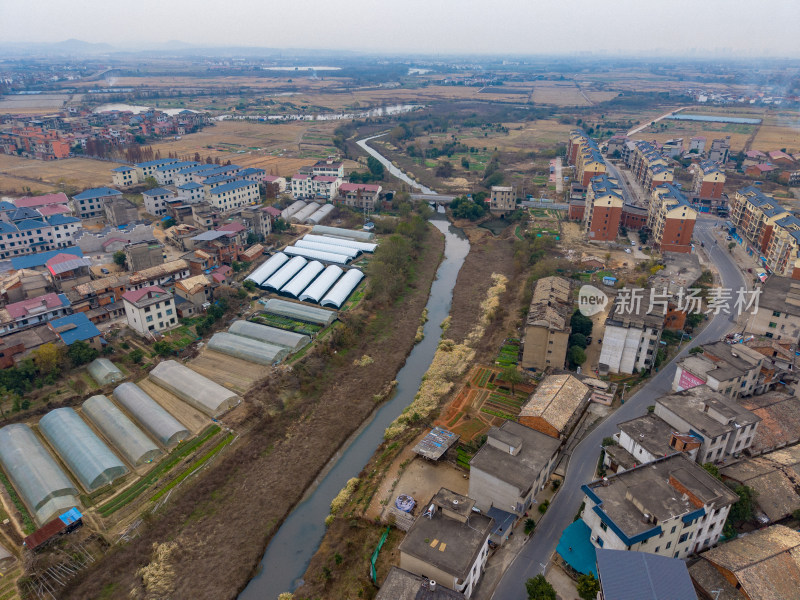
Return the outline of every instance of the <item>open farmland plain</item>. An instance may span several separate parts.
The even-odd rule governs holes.
[[[111,184],[111,169],[117,165],[111,162],[89,159],[75,158],[52,161],[41,161],[0,154],[0,193],[23,193],[26,187],[30,188],[31,192],[38,191],[44,192],[62,189],[61,185],[81,189]]]

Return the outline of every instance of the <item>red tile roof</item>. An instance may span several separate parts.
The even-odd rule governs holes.
[[[68,204],[68,197],[63,193],[56,193],[39,196],[19,198],[13,202],[18,207],[36,208],[40,206],[44,206],[54,204]]]
[[[370,192],[374,193],[379,191],[381,186],[373,184],[349,183],[345,183],[340,186],[340,192],[344,192],[344,193],[361,191]]]
[[[273,206],[268,206],[264,208],[264,211],[274,217],[280,217],[281,213],[281,211]]]
[[[50,205],[42,206],[37,209],[42,216],[51,216],[56,214],[60,214],[69,213],[70,211],[68,206],[61,204],[52,204]]]
[[[245,230],[245,227],[240,223],[236,222],[232,222],[219,227],[216,231],[221,231],[233,233],[238,233]]]
[[[136,303],[149,293],[165,294],[167,292],[159,286],[149,286],[136,290],[129,291],[122,295],[122,298],[127,300],[132,303]]]
[[[40,307],[44,305],[48,310],[60,307],[65,305],[57,293],[51,293],[7,305],[6,309],[12,318],[21,318],[27,315],[33,309]],[[74,256],[70,255],[70,258],[75,258]]]
[[[319,176],[314,176],[313,179],[315,181],[325,182],[330,183],[335,182],[339,179],[338,178],[334,176],[325,176],[317,175]]]

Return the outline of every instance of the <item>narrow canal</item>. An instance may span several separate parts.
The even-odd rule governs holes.
[[[432,360],[441,337],[441,323],[449,314],[453,291],[458,273],[469,251],[469,242],[460,230],[453,227],[442,214],[437,214],[429,221],[445,235],[445,256],[438,269],[427,304],[428,320],[424,327],[425,338],[414,347],[396,378],[398,383],[393,397],[377,410],[356,436],[333,459],[312,489],[287,518],[269,544],[262,559],[259,572],[250,582],[240,596],[240,600],[275,600],[280,593],[297,589],[312,557],[318,548],[325,533],[324,519],[329,513],[330,503],[351,477],[357,476],[382,441],[385,428],[411,403]],[[362,145],[368,152],[382,161],[393,174],[399,177],[391,163],[372,149]],[[436,193],[416,183],[399,171],[403,180],[426,193]]]

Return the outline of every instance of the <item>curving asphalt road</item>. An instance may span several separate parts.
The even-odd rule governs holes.
[[[524,600],[526,596],[524,584],[527,579],[543,572],[543,565],[548,564],[563,530],[570,524],[580,507],[583,497],[580,486],[592,480],[603,439],[617,432],[617,424],[645,414],[647,406],[653,404],[655,399],[669,392],[676,370],[675,361],[666,365],[642,388],[587,435],[575,448],[569,462],[565,479],[554,501],[537,526],[535,532],[508,568],[496,588],[492,598],[498,600]],[[723,288],[742,289],[745,283],[741,273],[729,253],[714,242],[713,234],[707,229],[722,222],[715,219],[700,219],[695,229],[695,240],[703,242],[719,272]],[[734,320],[730,315],[720,314],[712,319],[701,333],[679,353],[677,357],[684,357],[691,346],[718,340],[734,328]]]

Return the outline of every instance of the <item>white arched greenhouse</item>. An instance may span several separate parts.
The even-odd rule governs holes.
[[[114,399],[140,424],[159,442],[166,447],[171,447],[192,436],[189,430],[137,385],[132,382],[126,382],[116,387],[112,394]]]
[[[294,247],[306,248],[334,254],[342,254],[350,257],[351,258],[355,258],[359,255],[361,251],[357,249],[320,242],[303,240],[300,240],[294,243]]]
[[[345,274],[325,296],[319,303],[323,306],[331,306],[338,309],[342,305],[364,277],[364,275],[359,269],[350,269]]]
[[[155,383],[204,413],[212,417],[216,417],[238,404],[242,399],[233,392],[187,367],[173,360],[168,360],[160,363],[151,370],[149,377]]]
[[[336,254],[313,249],[294,246],[290,246],[284,249],[284,251],[287,255],[292,255],[298,257],[304,257],[310,259],[315,259],[323,262],[339,264],[346,264],[352,260],[350,256],[336,252]]]
[[[136,466],[153,461],[162,453],[154,442],[131,421],[113,402],[103,395],[97,395],[89,398],[82,404],[82,413],[114,446],[131,465]]]
[[[286,284],[280,289],[281,293],[297,298],[310,283],[323,271],[324,267],[319,261],[311,261]]]
[[[229,333],[263,342],[288,348],[293,352],[298,350],[308,344],[311,340],[309,336],[277,328],[242,320],[237,320],[229,327]]]
[[[90,375],[101,385],[112,383],[123,380],[125,376],[120,369],[113,364],[109,359],[103,358],[97,358],[88,365],[87,369]]]
[[[73,409],[68,407],[52,410],[39,420],[39,430],[85,489],[90,492],[112,482],[127,473],[128,469],[100,438],[90,428]]]
[[[277,315],[291,318],[311,323],[320,324],[324,326],[328,326],[336,320],[337,312],[279,299],[275,298],[271,298],[263,303],[265,307],[265,312]]]
[[[343,270],[339,267],[335,265],[329,265],[312,284],[307,287],[299,297],[300,301],[318,303],[325,294],[334,284],[342,274]]]
[[[291,216],[295,214],[299,211],[306,207],[307,203],[301,200],[297,200],[292,204],[281,212],[281,217],[284,221],[288,222]]]
[[[302,269],[308,262],[304,257],[295,256],[269,278],[263,282],[262,287],[277,291],[281,288]]]
[[[289,260],[288,256],[281,252],[275,254],[257,268],[249,275],[244,279],[252,281],[259,286],[285,264]]]
[[[333,236],[343,238],[366,242],[372,241],[374,238],[374,234],[370,232],[318,225],[315,225],[312,229],[312,234]]]
[[[78,498],[79,491],[30,428],[24,424],[12,424],[0,429],[0,464],[14,487],[38,524],[43,525],[71,508],[80,506]]]
[[[311,202],[300,210],[290,217],[290,222],[297,223],[302,223],[310,216],[314,213],[320,208],[320,204],[315,202]]]
[[[260,341],[255,339],[224,332],[218,332],[213,335],[208,343],[208,349],[254,363],[268,366],[285,358],[289,353],[289,349],[285,347]]]
[[[373,252],[377,247],[377,243],[364,242],[347,239],[338,238],[325,235],[306,234],[302,239],[304,241],[328,244],[336,246],[341,246],[356,249],[365,252]]]
[[[333,204],[326,204],[321,207],[315,212],[311,215],[305,219],[305,223],[310,224],[318,224],[335,209]]]

